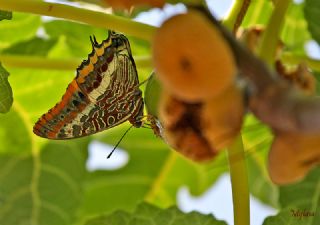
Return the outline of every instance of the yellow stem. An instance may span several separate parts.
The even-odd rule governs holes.
[[[250,225],[250,207],[249,196],[248,177],[246,164],[245,159],[245,154],[242,141],[242,137],[239,135],[232,145],[229,146],[228,153],[230,172],[232,189],[233,200],[234,216],[234,225]],[[237,161],[234,160],[234,155],[237,155]]]
[[[105,13],[67,5],[56,3],[52,3],[35,0],[0,0],[0,9],[5,10],[22,12],[54,17],[66,19],[88,24],[97,27],[105,28],[115,30],[149,41],[151,41],[156,28],[152,26],[131,20],[126,18]]]
[[[37,56],[17,55],[12,55],[0,54],[0,60],[6,67],[21,68],[45,69],[52,70],[75,70],[81,63],[83,59],[55,59],[45,58]],[[150,56],[138,56],[133,58],[135,58],[136,66],[139,68],[152,67],[152,62]]]

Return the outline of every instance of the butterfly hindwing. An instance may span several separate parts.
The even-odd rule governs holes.
[[[40,118],[34,127],[34,133],[42,137],[53,139],[64,139],[75,138],[90,135],[115,126],[129,120],[134,126],[139,127],[141,124],[141,119],[143,115],[143,101],[139,87],[139,82],[135,64],[132,57],[128,39],[123,35],[112,32],[109,37],[100,44],[92,40],[93,51],[89,54],[88,59],[81,64],[77,71],[77,76],[69,85],[60,102]]]

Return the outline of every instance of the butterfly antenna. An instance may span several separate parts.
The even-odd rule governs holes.
[[[97,41],[95,36],[93,35],[94,42],[96,45],[100,45],[99,44]]]
[[[92,45],[93,50],[95,46],[95,44],[92,36],[90,36],[90,41]]]
[[[107,157],[108,160],[121,142],[122,140],[129,131],[133,126],[132,124],[125,132],[115,146],[112,150]]]

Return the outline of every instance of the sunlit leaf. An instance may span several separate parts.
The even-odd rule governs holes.
[[[64,225],[69,225],[72,221],[79,204],[82,198],[81,186],[83,178],[87,143],[83,141],[56,142],[52,142],[40,149],[33,142],[31,147],[33,154],[28,156],[18,156],[0,155],[1,172],[0,175],[0,225],[33,224]]]
[[[307,41],[311,38],[307,28],[307,23],[305,19],[304,18],[303,8],[304,4],[291,4],[288,9],[285,19],[285,21],[281,35],[281,41],[283,41],[286,49],[290,49],[292,52],[299,53],[304,53],[304,46]]]
[[[245,27],[249,27],[255,25],[265,25],[267,22],[272,12],[272,2],[269,0],[254,0],[256,1],[251,1],[250,5],[246,14],[243,21],[242,26]]]
[[[5,20],[1,21],[0,26],[0,48],[8,47],[12,44],[32,38],[36,33],[41,23],[40,16],[36,16],[31,14],[15,13],[14,12],[12,20]]]
[[[8,54],[27,55],[47,56],[49,50],[56,44],[57,40],[55,39],[47,39],[36,37],[33,38],[29,40],[19,42],[10,46],[2,51],[3,54]]]
[[[124,211],[117,211],[111,214],[103,216],[98,217],[88,221],[86,225],[135,225],[149,224],[158,225],[170,224],[175,225],[204,225],[202,224],[211,225],[225,225],[227,224],[223,221],[215,219],[215,217],[211,215],[203,215],[197,212],[185,213],[182,212],[175,207],[164,209],[157,208],[149,204],[141,203],[132,214]]]
[[[127,151],[129,155],[129,163],[124,167],[115,171],[98,171],[91,173],[86,185],[86,194],[83,211],[83,214],[88,216],[118,209],[132,210],[138,202],[144,199],[159,206],[165,207],[175,204],[176,200],[176,194],[180,187],[184,185],[188,187],[193,195],[197,195],[201,194],[209,188],[220,175],[228,169],[224,155],[223,153],[213,163],[201,164],[195,163],[183,157],[178,153],[170,149],[160,138],[156,138],[152,131],[147,129],[139,128],[131,131],[120,144],[119,147]],[[110,144],[115,144],[124,132],[123,126],[118,126],[93,137]]]
[[[248,168],[249,178],[250,193],[254,195],[258,199],[263,202],[273,207],[277,207],[278,193],[277,187],[272,183],[269,177],[266,164],[267,164],[266,160],[270,147],[272,139],[272,136],[269,129],[251,115],[246,117],[245,123],[242,130],[242,135],[245,149],[247,153],[247,164]]]

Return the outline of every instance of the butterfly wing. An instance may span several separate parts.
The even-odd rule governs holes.
[[[128,120],[135,126],[139,127],[141,118],[143,115],[143,101],[139,87],[139,82],[134,62],[130,50],[129,42],[124,36],[113,33],[108,38],[99,45],[96,41],[92,41],[93,51],[89,56],[87,61],[84,61],[78,69],[76,78],[70,83],[60,102],[40,118],[34,127],[34,133],[42,137],[52,139],[67,139],[87,136],[115,126]]]

